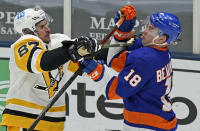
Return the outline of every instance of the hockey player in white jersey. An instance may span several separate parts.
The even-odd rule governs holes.
[[[78,51],[79,48],[84,46],[88,53],[93,53],[98,51],[98,45],[95,39],[85,37],[81,37],[74,40],[70,40],[70,38],[63,34],[50,34],[50,29],[48,25],[50,22],[50,18],[42,9],[34,8],[28,8],[21,12],[15,17],[14,22],[14,27],[17,32],[21,34],[21,36],[11,47],[11,54],[9,66],[10,72],[10,88],[7,95],[6,107],[3,113],[1,125],[6,126],[8,131],[20,131],[29,128],[30,126],[41,112],[54,96],[60,88],[62,88],[66,81],[66,75],[69,75],[65,72],[68,67],[69,60],[76,62],[80,59],[85,56],[80,55]],[[35,128],[35,130],[46,131],[61,131],[64,129],[65,115],[66,104],[65,103],[65,97],[63,94],[54,105],[50,109],[46,114],[46,115],[38,124]]]

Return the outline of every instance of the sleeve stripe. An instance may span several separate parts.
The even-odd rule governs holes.
[[[35,61],[32,62],[32,68],[35,73],[37,73],[44,72],[41,67],[40,65],[42,57],[42,56],[46,50],[41,50],[43,51],[37,51],[34,53],[35,57],[33,58],[37,58],[33,60]]]
[[[32,49],[29,57],[27,63],[27,68],[29,72],[33,73],[31,66],[32,58],[34,53],[37,49],[41,49],[37,47]]]
[[[43,71],[40,65],[40,61],[41,63],[42,56],[46,50],[42,50],[39,55],[38,54],[37,60],[35,64],[35,66],[37,70],[37,71],[42,72],[44,72],[44,69]]]
[[[116,71],[118,72],[122,71],[125,65],[126,61],[126,54],[127,56],[126,51],[124,51],[116,58],[112,59],[112,60],[110,64],[111,68],[112,68]]]
[[[111,81],[109,81],[109,82],[106,89],[107,99],[111,100],[114,99],[121,99],[121,98],[116,92],[116,90],[118,86],[118,77],[113,77]]]
[[[124,119],[130,123],[132,123],[137,124],[150,126],[163,129],[164,130],[168,130],[172,129],[176,127],[177,119],[175,118],[169,121],[159,116],[158,115],[145,113],[139,112],[130,111],[124,108]]]

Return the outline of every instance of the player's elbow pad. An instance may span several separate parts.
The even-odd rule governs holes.
[[[40,65],[42,70],[46,71],[50,71],[55,69],[67,62],[69,59],[69,54],[67,53],[67,49],[64,47],[60,47],[53,50],[49,51],[46,51],[43,55],[41,59]]]

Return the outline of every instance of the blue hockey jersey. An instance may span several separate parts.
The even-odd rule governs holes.
[[[106,95],[107,99],[115,99],[122,98],[124,103],[124,123],[130,126],[152,129],[158,131],[172,131],[176,130],[177,126],[177,120],[174,112],[173,112],[171,103],[168,95],[172,88],[172,83],[173,73],[171,63],[171,58],[167,45],[165,48],[153,47],[143,47],[141,43],[141,39],[138,39],[134,44],[134,46],[130,47],[122,52],[118,54],[113,58],[109,64],[112,68],[119,72],[118,76],[114,76],[108,83],[106,87]]]

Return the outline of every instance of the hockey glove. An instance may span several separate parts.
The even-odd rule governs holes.
[[[95,80],[93,81],[97,81],[101,80],[104,74],[104,72],[105,68],[104,68],[103,64],[100,64],[102,63],[96,61],[92,59],[88,60],[85,60],[80,63],[86,67],[82,70],[82,71],[87,73],[90,79]]]
[[[93,38],[83,37],[83,36],[79,38],[78,38],[73,41],[73,45],[72,43],[71,46],[69,46],[68,50],[67,50],[69,54],[71,60],[76,63],[77,62],[83,59],[91,59],[94,55],[97,52],[101,49],[96,40]],[[64,42],[65,44],[65,41]]]
[[[124,42],[128,41],[133,36],[134,32],[132,30],[136,22],[136,9],[131,5],[127,6],[125,6],[121,9],[119,10],[121,11],[116,12],[116,15],[114,19],[115,23],[117,23],[117,21],[121,18],[119,17],[125,16],[125,20],[122,24],[118,29],[118,30],[115,31],[114,36],[114,37],[117,41]]]

